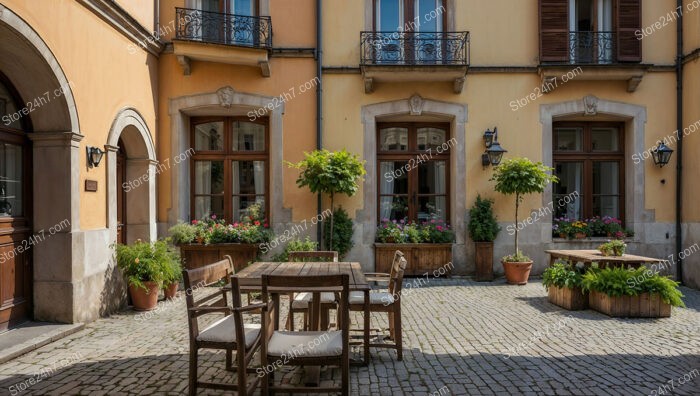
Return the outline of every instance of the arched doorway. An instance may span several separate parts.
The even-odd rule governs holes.
[[[140,114],[133,108],[122,109],[115,118],[110,131],[106,148],[108,183],[107,189],[108,197],[108,226],[111,240],[120,243],[133,243],[137,238],[145,241],[157,239],[155,209],[156,211],[155,193],[156,163],[155,150],[149,129]],[[160,168],[170,164],[166,161]]]
[[[28,320],[32,313],[32,262],[30,249],[42,236],[32,236],[32,194],[31,171],[31,145],[26,133],[30,130],[31,124],[27,118],[22,116],[19,95],[8,79],[0,73],[0,162],[0,332]]]

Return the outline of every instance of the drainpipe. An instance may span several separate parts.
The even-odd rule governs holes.
[[[683,261],[678,254],[682,251],[682,188],[683,138],[683,41],[683,16],[680,12],[677,23],[677,49],[676,68],[677,90],[677,139],[678,137],[677,152],[676,181],[676,247],[677,269],[676,280],[683,284]],[[677,9],[683,10],[684,0],[677,0]]]
[[[323,148],[322,133],[322,91],[322,62],[323,58],[322,43],[322,0],[317,0],[316,3],[317,16],[316,21],[316,63],[317,68],[316,73],[317,80],[316,99],[316,109],[317,113],[316,126],[316,148],[320,150]],[[322,214],[322,195],[318,193],[317,200],[317,211],[319,216]],[[317,229],[317,241],[319,241],[319,249],[324,250],[321,244],[322,236],[322,226],[320,225]]]

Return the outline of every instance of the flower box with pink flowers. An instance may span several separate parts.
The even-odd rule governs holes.
[[[226,256],[231,256],[236,272],[240,270],[257,259],[262,244],[269,242],[271,235],[267,222],[263,219],[259,220],[252,216],[247,217],[240,221],[229,223],[214,216],[201,220],[194,220],[190,223],[178,223],[169,230],[173,242],[179,246],[183,266],[188,269],[194,269],[221,260]]]
[[[399,250],[403,252],[409,264],[405,271],[405,276],[426,276],[430,277],[449,276],[453,268],[452,261],[452,245],[454,241],[454,233],[449,225],[441,220],[435,219],[420,223],[395,220],[383,219],[377,228],[375,242],[375,272],[390,273],[395,251]]]

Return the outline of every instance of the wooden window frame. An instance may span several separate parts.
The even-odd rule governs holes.
[[[399,0],[403,2],[403,9],[404,27],[411,21],[415,21],[415,0]],[[447,32],[448,13],[447,0],[442,0],[445,11],[442,15],[442,32]],[[372,0],[372,13],[373,17],[372,22],[373,30],[377,32],[377,4],[378,0]]]
[[[224,165],[224,219],[228,222],[233,222],[233,196],[241,196],[246,197],[260,194],[233,194],[232,165],[234,161],[263,161],[265,165],[265,191],[264,195],[265,203],[265,219],[270,223],[270,193],[269,118],[261,117],[252,122],[248,117],[242,116],[235,117],[192,117],[190,121],[190,147],[195,151],[190,160],[190,219],[196,219],[195,208],[195,196],[212,196],[212,194],[195,194],[195,162],[200,161],[222,161]],[[264,151],[234,151],[232,147],[233,139],[233,124],[238,121],[264,125],[265,142]],[[223,151],[195,150],[195,126],[201,124],[211,122],[223,122]]]
[[[450,123],[430,122],[382,122],[377,124],[376,131],[377,152],[376,169],[381,170],[381,162],[392,161],[404,161],[415,160],[423,155],[427,155],[428,150],[418,150],[417,132],[418,128],[438,128],[446,131],[445,142],[450,141],[451,137]],[[409,208],[408,213],[408,221],[418,221],[417,215],[418,197],[445,196],[446,202],[444,217],[446,222],[450,222],[450,207],[451,201],[450,196],[451,188],[450,183],[451,161],[450,149],[438,154],[432,149],[432,155],[427,162],[446,161],[445,180],[445,194],[422,194],[418,193],[419,182],[417,169],[412,169],[407,172],[408,182],[407,200]],[[394,127],[408,128],[408,151],[382,151],[379,144],[382,129]],[[377,220],[381,223],[381,197],[403,196],[405,194],[383,194],[381,190],[382,175],[377,176]]]
[[[583,179],[583,191],[578,192],[582,195],[581,220],[593,218],[593,162],[617,162],[619,167],[618,205],[620,209],[619,218],[624,224],[625,220],[625,158],[624,123],[612,122],[555,122],[553,126],[553,164],[555,168],[557,164],[565,162],[579,162],[583,163],[582,175]],[[612,127],[618,129],[618,151],[613,152],[607,151],[592,151],[592,136],[591,132],[593,128],[607,128]],[[557,128],[582,128],[582,151],[561,151],[557,149]]]

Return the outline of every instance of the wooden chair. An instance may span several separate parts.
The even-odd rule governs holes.
[[[237,391],[239,395],[246,395],[254,391],[259,384],[260,378],[256,377],[252,382],[248,383],[248,373],[256,373],[248,366],[255,352],[260,348],[261,340],[260,324],[244,324],[243,314],[262,309],[263,304],[241,306],[241,293],[237,278],[231,278],[233,267],[231,257],[200,268],[182,271],[187,292],[186,299],[188,316],[190,347],[189,378],[189,395],[196,395],[198,388],[206,388]],[[226,350],[226,369],[237,372],[237,384],[205,382],[198,380],[198,353],[200,349]],[[216,285],[221,279],[231,279],[232,307],[228,306],[226,295],[227,291],[223,288],[212,294],[195,301],[193,287]],[[222,312],[225,316],[200,331],[198,318],[202,316]],[[232,353],[235,349],[237,366],[232,365]]]
[[[308,329],[308,310],[311,299],[311,293],[291,293],[290,298],[289,311],[287,321],[287,329],[294,331],[294,313],[302,313],[304,320],[304,330]],[[288,253],[288,261],[321,261],[338,262],[338,251],[297,251]],[[323,315],[321,324],[323,329],[327,328],[329,324],[328,318],[331,309],[337,309],[336,296],[332,293],[322,293],[321,298]]]
[[[262,275],[262,290],[264,303],[262,324],[263,340],[260,360],[264,375],[262,382],[262,395],[268,395],[270,391],[295,393],[300,392],[313,393],[326,392],[340,392],[344,395],[349,395],[349,312],[348,308],[349,290],[349,274],[314,276],[301,276],[295,277]],[[290,289],[308,292],[321,292],[340,293],[339,307],[342,317],[338,331],[279,331],[277,325],[279,321],[279,294],[288,293]],[[336,365],[341,368],[341,385],[337,387],[317,387],[303,386],[295,387],[274,385],[274,369],[280,365],[307,366]],[[316,305],[319,310],[312,315],[317,318],[320,313],[320,306]]]
[[[401,306],[401,294],[404,272],[407,266],[407,262],[402,252],[397,250],[395,254],[388,280],[389,283],[387,292],[374,292],[370,293],[370,314],[374,312],[384,312],[388,314],[389,330],[389,339],[393,340],[393,343],[370,343],[367,347],[389,348],[397,350],[397,357],[400,362],[402,359],[402,329]],[[358,311],[360,312],[364,310],[364,294],[361,292],[352,292],[350,295],[350,311]],[[353,329],[353,331],[361,331],[361,329]]]

